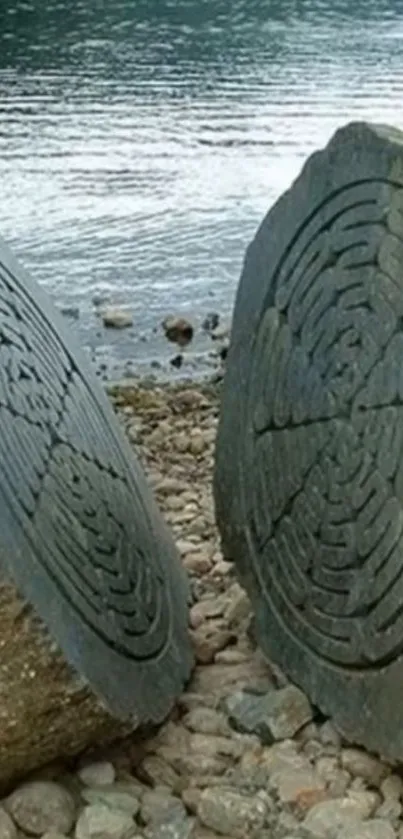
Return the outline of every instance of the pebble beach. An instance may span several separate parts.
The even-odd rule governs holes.
[[[109,391],[118,416],[139,456],[166,519],[171,528],[191,584],[190,630],[197,664],[191,681],[163,726],[141,742],[133,738],[65,765],[49,766],[20,782],[0,803],[0,839],[68,839],[297,839],[403,839],[403,767],[393,766],[343,740],[331,720],[324,718],[297,686],[289,683],[285,675],[263,657],[253,639],[250,602],[237,582],[232,563],[223,559],[214,517],[212,482],[215,437],[219,411],[220,383],[202,385],[137,386]]]

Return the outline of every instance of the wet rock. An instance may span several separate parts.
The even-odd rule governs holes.
[[[261,739],[262,743],[270,744],[275,740],[286,739],[293,736],[305,723],[312,719],[312,709],[306,696],[297,688],[291,685],[277,691],[272,690],[264,695],[254,695],[245,691],[240,691],[227,698],[226,707],[230,721],[237,730],[255,734]]]
[[[63,316],[73,320],[75,320],[79,319],[80,313],[79,307],[77,306],[65,306],[60,309],[60,311]]]
[[[112,307],[107,307],[102,309],[101,314],[103,324],[105,328],[118,329],[124,329],[133,325],[133,317],[131,313],[123,309]]]
[[[211,333],[211,338],[215,341],[221,341],[228,340],[230,335],[230,326],[223,324],[214,329]]]
[[[62,833],[69,833],[74,823],[76,812],[76,806],[73,798],[66,788],[51,781],[33,781],[18,788],[5,800],[4,806],[19,828],[29,834],[36,836],[40,836],[47,831],[53,830]]]
[[[363,750],[356,748],[346,748],[341,750],[341,766],[345,769],[354,777],[358,777],[363,778],[371,785],[378,787],[389,771],[388,767],[379,760]]]
[[[174,368],[179,369],[181,368],[183,364],[184,358],[182,354],[177,354],[170,359],[170,363]]]
[[[218,328],[220,319],[218,313],[214,312],[209,312],[205,317],[202,323],[202,329],[206,332],[212,332]]]
[[[176,343],[180,346],[183,347],[190,343],[193,337],[194,329],[190,322],[184,318],[173,316],[167,316],[162,323],[166,338],[171,342]]]
[[[233,790],[215,787],[205,789],[201,795],[198,807],[198,815],[202,824],[220,834],[230,836],[234,839],[253,839],[258,836],[259,832],[263,828],[268,810],[268,805],[265,799],[258,795],[244,795]]]
[[[114,783],[115,777],[115,771],[114,767],[110,762],[102,761],[103,762],[90,763],[82,766],[78,773],[80,780],[87,786],[108,786]]]
[[[18,839],[18,835],[16,826],[7,812],[0,805],[0,835],[1,839]]]
[[[100,804],[87,806],[81,814],[77,822],[75,833],[75,839],[132,839],[135,827],[134,822],[129,814],[119,811],[114,811],[105,806]]]

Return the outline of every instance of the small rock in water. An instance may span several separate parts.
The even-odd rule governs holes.
[[[103,324],[105,328],[122,329],[132,326],[133,322],[133,318],[131,313],[122,309],[116,308],[108,307],[103,309],[101,313]]]
[[[103,805],[90,805],[83,810],[77,822],[75,834],[75,839],[132,839],[135,829],[134,821],[129,814],[119,811],[114,811]]]
[[[92,763],[82,766],[78,773],[80,780],[87,786],[93,787],[102,786],[107,786],[114,783],[115,777],[115,770],[113,765],[107,761],[99,761],[101,762]]]
[[[193,337],[194,329],[190,322],[185,319],[186,318],[171,316],[167,316],[162,323],[165,334],[168,340],[183,347],[190,343]]]
[[[202,824],[220,834],[237,839],[253,839],[258,836],[264,825],[268,809],[266,801],[260,795],[245,795],[226,788],[215,787],[205,789],[201,795],[198,807],[198,815]]]
[[[178,369],[182,366],[183,362],[183,354],[179,354],[170,359],[170,363],[171,365],[177,369]]]
[[[296,687],[290,685],[279,690],[272,690],[263,695],[255,695],[242,690],[227,698],[226,705],[229,718],[234,727],[241,731],[257,735],[263,743],[270,744],[275,740],[280,740],[290,738],[301,728],[312,719],[312,709],[306,695]]]
[[[65,306],[67,307],[62,307],[60,310],[61,314],[65,317],[76,320],[79,319],[80,312],[79,307],[75,306]]]
[[[40,836],[47,831],[54,831],[68,834],[74,823],[76,812],[76,808],[74,800],[70,793],[63,787],[51,781],[33,781],[18,788],[5,800],[4,805],[18,827],[27,833],[36,836]]]
[[[0,806],[0,835],[1,839],[18,839],[17,829],[15,825],[6,811]]]
[[[218,313],[214,312],[209,312],[205,317],[202,323],[202,329],[207,332],[211,332],[217,329],[219,325],[220,318]]]

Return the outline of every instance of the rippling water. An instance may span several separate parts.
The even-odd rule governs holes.
[[[402,125],[403,63],[403,9],[397,0],[232,0],[78,0],[73,4],[48,0],[14,0],[12,8],[0,11],[0,159],[1,175],[0,230],[38,281],[44,284],[59,305],[80,307],[77,339],[111,364],[110,373],[120,375],[128,358],[137,366],[157,357],[165,363],[173,351],[154,330],[167,312],[182,313],[198,323],[207,311],[231,312],[244,252],[264,213],[295,176],[308,152],[325,143],[337,126],[351,119],[366,118]],[[113,335],[100,329],[91,299],[100,291],[131,307],[135,320],[131,332]],[[195,356],[210,346],[199,336],[192,351]]]

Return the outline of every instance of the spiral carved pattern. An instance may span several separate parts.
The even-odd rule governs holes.
[[[33,555],[38,572],[51,579],[59,597],[68,605],[73,620],[81,622],[107,646],[129,661],[143,662],[160,658],[174,641],[170,574],[176,573],[169,564],[172,558],[164,555],[165,546],[138,488],[135,461],[131,462],[122,444],[118,423],[102,411],[103,393],[94,398],[96,383],[89,385],[55,328],[25,286],[6,265],[0,265],[0,502],[14,520],[13,537],[17,555]],[[0,532],[0,545],[9,534]]]
[[[249,441],[244,478],[244,503],[253,544],[254,571],[270,608],[296,640],[336,666],[360,670],[385,666],[403,653],[403,189],[389,181],[366,180],[338,189],[302,224],[279,263],[265,301],[253,352],[253,369],[248,390]]]

